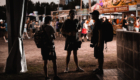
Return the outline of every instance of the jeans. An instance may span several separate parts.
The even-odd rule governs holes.
[[[133,26],[128,26],[129,31],[133,31]]]

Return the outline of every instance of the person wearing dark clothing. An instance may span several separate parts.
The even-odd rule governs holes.
[[[1,34],[3,37],[5,42],[9,42],[7,41],[5,36],[6,32],[5,27],[6,29],[4,22],[3,24],[3,19],[0,24],[0,30]]]
[[[75,13],[75,11],[74,10],[70,10],[69,15],[70,15],[70,19],[67,19],[62,26],[62,33],[65,38],[66,38],[65,45],[65,50],[67,51],[66,62],[66,68],[64,72],[69,72],[68,64],[69,64],[70,59],[71,51],[73,51],[75,64],[76,64],[76,71],[85,71],[79,67],[78,62],[77,51],[79,47],[78,47],[77,43],[79,39],[78,34],[78,28],[79,30],[81,26],[78,20],[76,19],[74,19]]]
[[[60,35],[60,37],[63,37],[61,33],[61,28],[63,24],[63,22],[59,22],[59,20],[58,18],[56,24],[56,28],[57,34],[56,32],[57,36]]]
[[[103,56],[104,45],[103,32],[102,27],[106,27],[102,25],[102,21],[100,20],[99,19],[99,12],[96,10],[95,10],[91,13],[89,14],[91,14],[93,19],[95,20],[94,29],[93,28],[92,35],[91,42],[94,47],[94,56],[97,60],[98,58],[98,61],[99,67],[92,72],[94,72],[98,74],[103,74],[103,69],[104,55]]]
[[[128,29],[128,27],[127,16],[124,16],[123,23],[123,25],[122,26],[124,31],[127,31]]]
[[[59,27],[59,19],[57,19],[56,24],[56,34],[58,37],[59,30],[60,32]]]
[[[46,16],[48,17],[45,17],[45,22],[43,26],[41,28],[43,29],[44,33],[45,35],[46,33],[46,39],[47,37],[46,41],[46,45],[45,43],[41,48],[41,51],[42,57],[44,61],[44,67],[45,77],[46,75],[45,80],[51,80],[48,75],[48,61],[51,60],[52,60],[53,64],[54,75],[54,79],[52,80],[61,80],[57,75],[57,69],[56,58],[56,54],[55,50],[54,41],[53,41],[55,38],[54,34],[55,32],[52,26],[50,25],[51,21],[51,17],[50,16]]]
[[[133,31],[134,29],[134,17],[133,19],[134,15],[132,13],[131,15],[128,19],[129,24],[128,27],[129,31]]]

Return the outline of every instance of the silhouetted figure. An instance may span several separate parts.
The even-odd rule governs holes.
[[[94,47],[94,57],[99,60],[98,61],[99,67],[95,70],[93,71],[98,74],[103,74],[103,67],[104,57],[103,53],[104,45],[103,32],[101,28],[102,28],[102,23],[101,25],[102,21],[100,20],[99,19],[99,12],[96,10],[95,10],[91,13],[92,15],[92,17],[95,21],[94,28],[92,32],[92,37],[91,42]],[[105,27],[104,25],[103,27]]]
[[[51,21],[51,17],[47,16],[46,18],[45,16],[45,22],[43,26],[41,27],[43,30],[46,36],[46,41],[47,39],[46,44],[43,45],[43,47],[41,47],[41,51],[42,57],[44,61],[44,67],[45,77],[46,75],[45,80],[51,80],[48,75],[48,61],[51,60],[52,60],[53,64],[54,75],[54,79],[52,80],[61,80],[57,75],[57,69],[56,58],[56,54],[55,50],[54,41],[53,41],[55,38],[54,34],[55,32],[52,26],[50,25]]]
[[[64,72],[69,72],[68,64],[69,64],[70,59],[71,51],[73,51],[75,64],[76,64],[76,71],[85,71],[79,67],[78,62],[77,51],[79,47],[80,49],[79,45],[80,47],[80,43],[78,43],[79,38],[78,37],[78,28],[79,30],[81,26],[80,25],[79,21],[75,19],[74,20],[75,15],[75,11],[74,10],[70,10],[69,15],[70,15],[70,19],[67,19],[62,26],[62,33],[65,38],[66,38],[65,47],[66,52],[67,50],[66,63],[66,68]]]
[[[128,28],[127,16],[124,16],[122,27],[125,32],[126,30],[127,32]]]

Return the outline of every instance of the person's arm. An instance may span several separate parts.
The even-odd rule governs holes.
[[[54,29],[52,27],[48,26],[46,26],[51,28],[45,28],[45,31],[47,35],[48,39],[49,42],[47,43],[52,43],[53,39],[55,39],[54,34]]]
[[[127,21],[125,21],[125,25],[128,25]]]
[[[98,47],[101,48],[101,46],[103,39],[103,34],[102,29],[99,29],[98,32],[99,36],[98,34],[99,38],[98,36]]]
[[[5,25],[3,28],[1,25],[1,29],[5,29]]]

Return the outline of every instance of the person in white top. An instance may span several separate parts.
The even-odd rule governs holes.
[[[140,24],[139,23],[140,19],[138,18],[137,17],[136,24],[135,28],[136,32],[140,32],[139,31]]]
[[[93,19],[90,18],[89,21],[89,25],[91,29],[92,31],[93,29],[94,22]]]
[[[84,37],[88,38],[87,39],[87,41],[90,41],[87,34],[88,34],[89,27],[88,29],[88,27],[89,25],[87,20],[85,20],[85,23],[83,24],[82,35],[81,33],[82,41],[83,43],[84,41]],[[85,30],[86,30],[86,31],[85,32]]]
[[[26,22],[24,27],[23,39],[25,39],[25,35],[27,36],[28,39],[30,39],[30,37],[28,36],[28,34],[27,34],[27,23]],[[24,34],[26,34],[24,35]]]

